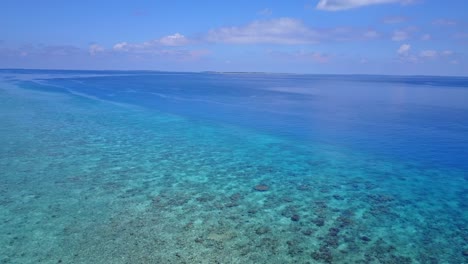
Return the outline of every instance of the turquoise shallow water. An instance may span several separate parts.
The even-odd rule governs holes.
[[[219,115],[210,115],[211,108],[192,111],[177,108],[168,102],[160,108],[134,102],[132,98],[114,100],[95,94],[54,90],[57,80],[48,81],[46,86],[42,85],[5,80],[0,87],[0,263],[466,263],[468,259],[468,210],[467,171],[459,159],[466,153],[447,142],[447,153],[458,153],[451,163],[446,156],[430,155],[441,162],[431,166],[423,161],[424,153],[412,159],[372,151],[376,146],[354,147],[334,138],[343,138],[340,131],[321,141],[328,130],[306,138],[295,126],[277,132],[275,125],[284,123],[265,115],[257,122],[247,118],[251,113],[257,119],[257,112],[242,112],[242,119],[226,118],[231,108],[224,106],[217,109]],[[460,123],[456,129],[445,129],[456,138],[461,138],[466,124]],[[426,149],[441,152],[446,148],[437,144]],[[66,78],[60,87],[72,80],[86,82],[86,78]],[[368,137],[377,145],[382,139]],[[276,105],[275,109],[284,113],[285,108]],[[421,131],[421,142],[429,132]],[[462,106],[457,113],[466,114]],[[349,134],[349,138],[356,139],[358,135]],[[426,144],[416,142],[414,148]],[[198,93],[189,97],[200,99]],[[295,103],[289,109],[297,110]]]

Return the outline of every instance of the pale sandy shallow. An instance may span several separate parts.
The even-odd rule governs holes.
[[[466,172],[446,169],[428,169],[413,163],[398,162],[328,145],[308,145],[231,126],[209,124],[163,114],[68,95],[28,91],[1,84],[0,93],[0,234],[0,263],[467,263],[463,252],[468,249]],[[253,188],[259,184],[268,185],[268,191],[258,191]]]

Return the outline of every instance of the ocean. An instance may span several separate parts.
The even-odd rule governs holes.
[[[0,263],[403,263],[468,263],[468,77],[344,75],[316,75],[252,73],[120,71],[0,70]]]

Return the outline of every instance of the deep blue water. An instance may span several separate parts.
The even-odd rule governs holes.
[[[100,77],[59,78],[40,80],[40,84],[33,82],[23,82],[22,86],[61,92],[74,92],[106,100],[137,105],[160,111],[189,117],[194,119],[223,123],[229,123],[280,136],[293,137],[308,143],[321,142],[366,151],[391,158],[416,160],[429,166],[446,166],[468,170],[468,78],[419,76],[412,77],[392,76],[291,75],[283,74],[251,74],[177,73],[101,72],[108,75]],[[86,74],[91,72],[75,72],[75,74]]]
[[[468,77],[267,74],[263,73],[202,73],[98,71],[0,70],[0,263],[355,263],[468,263]]]

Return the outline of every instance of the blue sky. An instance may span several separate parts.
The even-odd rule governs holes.
[[[3,0],[0,4],[0,68],[97,69],[186,71],[256,71],[302,73],[339,73],[457,75],[468,76],[468,2],[464,0],[326,0],[270,1],[165,1],[151,0],[117,1]]]

